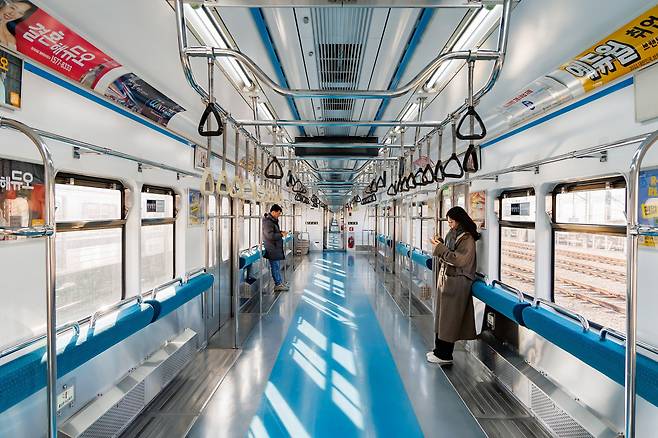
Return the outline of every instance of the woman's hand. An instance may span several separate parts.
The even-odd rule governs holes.
[[[443,243],[443,239],[442,238],[437,236],[433,236],[430,240],[431,244],[436,246],[437,245],[440,243]]]

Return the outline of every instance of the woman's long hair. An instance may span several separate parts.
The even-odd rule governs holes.
[[[464,209],[460,205],[452,208],[447,212],[447,216],[455,221],[460,224],[464,231],[468,233],[472,236],[475,241],[479,240],[480,234],[477,230],[477,226]]]

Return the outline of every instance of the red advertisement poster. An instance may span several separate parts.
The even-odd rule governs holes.
[[[0,44],[18,52],[55,70],[67,77],[89,88],[93,88],[101,77],[111,70],[121,65],[54,18],[28,1],[19,0],[9,3],[0,0]]]

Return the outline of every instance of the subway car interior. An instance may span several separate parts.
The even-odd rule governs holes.
[[[497,437],[658,437],[658,298],[652,278],[658,262],[658,4],[652,0],[66,0],[0,0],[0,437]]]

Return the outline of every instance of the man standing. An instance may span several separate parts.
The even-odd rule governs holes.
[[[264,216],[262,224],[262,231],[264,242],[264,258],[269,260],[272,276],[275,284],[274,291],[285,291],[289,290],[288,286],[283,283],[280,270],[280,261],[285,259],[283,244],[283,238],[289,233],[280,231],[279,218],[282,213],[282,209],[279,205],[275,204],[270,208],[270,212]]]

